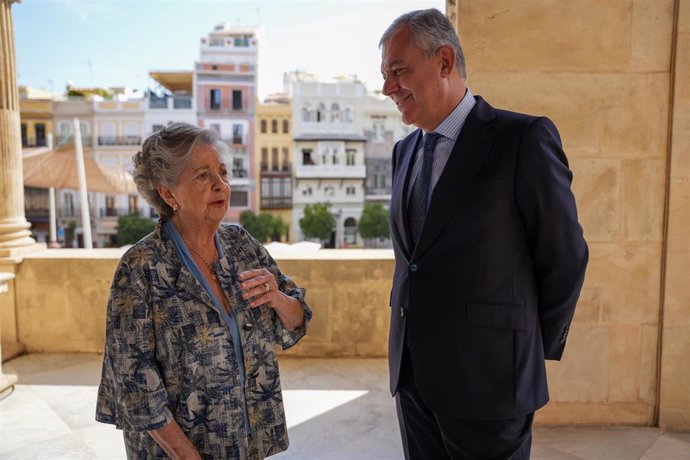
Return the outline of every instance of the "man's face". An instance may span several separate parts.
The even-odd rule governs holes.
[[[396,104],[402,115],[402,119],[405,124],[412,124],[427,131],[433,130],[443,118],[443,114],[439,113],[438,107],[439,101],[443,100],[443,79],[441,75],[442,64],[438,53],[429,58],[413,43],[407,26],[403,26],[396,31],[382,47],[382,57],[381,70],[384,81],[382,90],[383,94],[390,97]]]

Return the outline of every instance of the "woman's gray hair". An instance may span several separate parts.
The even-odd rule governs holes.
[[[203,129],[187,123],[174,123],[152,134],[143,142],[142,149],[133,156],[134,169],[133,176],[139,193],[158,213],[163,218],[168,218],[173,214],[173,210],[162,198],[156,188],[160,185],[170,188],[176,185],[195,147],[200,144],[212,146],[221,154],[221,159],[229,154],[229,148],[220,138],[216,131],[209,129]]]
[[[465,59],[458,36],[448,18],[436,8],[411,11],[400,16],[386,29],[379,42],[379,48],[385,45],[392,35],[401,28],[405,26],[409,27],[410,34],[415,45],[424,52],[427,58],[432,57],[440,47],[447,45],[452,47],[455,53],[456,67],[462,78],[466,79]]]

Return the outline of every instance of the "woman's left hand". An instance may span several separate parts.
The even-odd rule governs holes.
[[[240,286],[243,292],[242,297],[245,299],[253,298],[249,305],[253,308],[263,305],[272,306],[281,300],[283,295],[278,289],[277,281],[271,272],[264,268],[260,268],[243,272],[239,274]]]

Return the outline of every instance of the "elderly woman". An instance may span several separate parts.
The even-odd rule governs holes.
[[[148,137],[134,159],[134,178],[140,193],[161,215],[155,231],[134,245],[121,259],[113,280],[107,311],[105,348],[101,382],[99,387],[96,420],[122,428],[128,458],[263,458],[286,449],[288,445],[275,345],[288,349],[304,336],[311,312],[304,300],[304,291],[282,273],[267,251],[240,226],[220,226],[228,208],[230,193],[227,171],[222,154],[228,151],[215,132],[185,124],[173,124]]]

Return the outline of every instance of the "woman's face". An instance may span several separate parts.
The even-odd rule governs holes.
[[[194,149],[186,166],[181,175],[177,184],[169,190],[173,203],[177,204],[178,210],[174,213],[188,228],[192,225],[219,225],[225,215],[229,205],[230,190],[228,174],[225,164],[221,162],[220,154],[213,146],[201,144]],[[162,191],[163,197],[171,205],[170,199],[166,198],[165,191]]]

